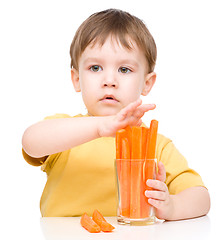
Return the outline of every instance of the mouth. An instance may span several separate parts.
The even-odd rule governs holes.
[[[120,102],[112,95],[105,95],[104,97],[100,99],[100,101],[108,103],[113,103]]]

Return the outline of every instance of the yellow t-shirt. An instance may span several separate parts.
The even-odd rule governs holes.
[[[23,151],[23,155],[27,162],[35,166],[42,164],[41,169],[47,173],[47,182],[43,191],[40,204],[42,217],[56,217],[79,216],[86,212],[91,215],[94,209],[98,209],[105,216],[115,216],[118,202],[115,168],[115,138],[111,137],[102,137],[83,144],[66,151],[48,156],[42,165],[43,159],[37,162],[37,159],[32,158]],[[156,154],[157,160],[164,164],[166,171],[166,181],[170,194],[176,194],[187,188],[197,186],[204,186],[200,175],[193,170],[189,168],[186,160],[175,147],[171,140],[158,133]],[[68,115],[62,114],[58,114],[45,119],[71,117]],[[88,117],[86,116],[78,115],[75,117]]]

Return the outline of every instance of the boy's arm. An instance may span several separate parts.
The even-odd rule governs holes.
[[[192,218],[199,217],[205,215],[209,212],[210,206],[210,199],[208,191],[205,187],[196,186],[198,187],[192,187],[185,190],[176,195],[171,195],[172,200],[174,205],[174,211],[169,220],[175,220]]]
[[[142,101],[139,99],[121,110],[117,115],[100,117],[90,117],[54,119],[46,120],[35,124],[31,126],[25,131],[23,135],[22,142],[23,148],[26,153],[32,157],[37,158],[41,158],[45,156],[64,151],[76,146],[100,137],[115,136],[116,131],[129,125],[141,125],[141,118],[144,114],[146,112],[155,108],[155,105],[152,104],[148,105],[142,105]]]
[[[149,203],[156,208],[156,215],[159,219],[172,220],[178,220],[192,218],[201,216],[205,215],[209,212],[210,206],[210,198],[207,189],[201,186],[193,187],[187,189],[175,195],[170,195],[167,187],[164,182],[166,177],[166,172],[163,164],[159,161],[158,168],[158,173],[157,180],[147,180],[147,185],[153,188],[153,190],[147,191],[146,190],[145,195],[149,198],[148,201]]]

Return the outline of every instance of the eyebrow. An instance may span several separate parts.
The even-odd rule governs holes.
[[[120,61],[118,61],[119,66],[120,65],[128,63],[133,65],[137,67],[139,66],[139,63],[136,61],[132,59],[120,59]],[[84,64],[88,63],[89,62],[96,62],[96,63],[100,62],[104,62],[106,60],[99,58],[89,57],[91,58],[87,58],[84,60]]]
[[[94,62],[97,63],[105,61],[104,60],[100,58],[90,57],[87,58],[83,60],[85,61],[82,63],[86,64],[90,62]]]

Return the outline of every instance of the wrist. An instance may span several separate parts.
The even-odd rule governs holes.
[[[111,137],[113,134],[111,129],[112,121],[112,116],[101,116],[103,117],[98,117],[97,132],[98,137]]]
[[[177,220],[177,209],[178,203],[177,205],[178,197],[177,195],[170,195],[170,202],[169,206],[170,205],[167,217],[164,219],[170,221]]]
[[[102,132],[103,126],[103,118],[105,117],[98,117],[96,118],[97,120],[97,128],[96,135],[97,133],[97,138],[103,137],[102,134],[103,130]]]

